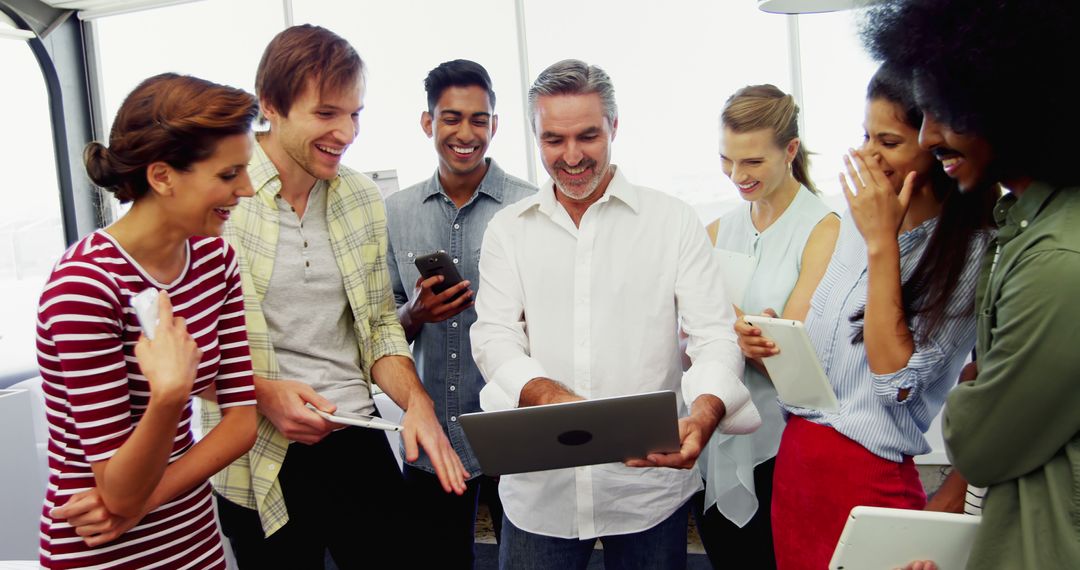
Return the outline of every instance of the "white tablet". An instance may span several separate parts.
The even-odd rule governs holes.
[[[940,570],[961,570],[965,568],[981,517],[961,514],[861,506],[856,506],[851,512],[829,565],[829,570],[888,570],[904,567],[913,560],[932,560]]]
[[[308,406],[314,411],[328,421],[339,424],[388,431],[402,431],[403,427],[396,423],[388,421],[378,417],[356,414],[351,414],[338,411],[332,414],[311,406]]]
[[[764,358],[763,362],[782,402],[789,405],[831,412],[839,412],[839,404],[834,391],[822,367],[803,325],[800,321],[753,315],[746,315],[742,318],[752,325],[761,329],[763,336],[773,341],[780,350],[779,354]]]

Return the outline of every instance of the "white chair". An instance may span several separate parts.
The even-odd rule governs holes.
[[[0,521],[0,560],[35,560],[38,556],[38,529],[46,482],[42,451],[34,435],[38,431],[34,416],[40,414],[40,421],[44,427],[43,400],[38,389],[35,394],[32,388],[0,390],[0,456],[6,468],[0,470],[0,512],[4,513]]]

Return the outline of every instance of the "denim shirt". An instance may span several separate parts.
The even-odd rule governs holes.
[[[412,298],[419,273],[414,264],[415,257],[441,250],[448,253],[464,279],[470,281],[474,292],[480,283],[478,265],[483,235],[492,216],[505,206],[534,194],[536,187],[503,171],[494,160],[488,158],[488,169],[477,190],[465,205],[458,209],[442,188],[437,171],[430,179],[389,196],[386,201],[389,240],[388,263],[395,300],[399,307]],[[471,477],[482,473],[457,419],[460,414],[480,411],[479,394],[485,383],[472,358],[469,330],[476,319],[475,309],[471,308],[441,322],[424,324],[413,343],[413,353],[420,378],[434,403],[435,411],[452,445]],[[409,465],[434,473],[430,460],[421,448],[419,460]]]

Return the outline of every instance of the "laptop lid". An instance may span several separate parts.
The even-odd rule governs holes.
[[[633,458],[643,458],[653,452],[674,452],[680,449],[676,394],[670,390],[642,394],[604,398],[499,411],[464,414],[458,418],[485,474],[492,476],[624,461]]]

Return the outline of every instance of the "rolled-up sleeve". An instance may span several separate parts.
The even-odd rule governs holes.
[[[941,376],[941,366],[945,360],[945,355],[936,342],[931,341],[926,346],[920,347],[911,355],[904,368],[887,374],[872,374],[874,393],[880,403],[886,406],[905,406],[913,402],[918,401],[927,382]],[[963,338],[972,339],[974,330],[956,330],[953,334],[966,333]],[[964,329],[971,329],[971,319],[965,319],[963,323],[955,323],[967,325]],[[906,398],[900,399],[899,395],[902,390],[907,390]]]
[[[718,427],[722,433],[741,434],[753,432],[761,425],[760,416],[742,380],[744,362],[733,327],[735,317],[732,304],[725,293],[719,265],[714,260],[706,234],[692,210],[687,207],[681,219],[680,257],[676,286],[676,297],[683,329],[688,336],[687,352],[692,364],[683,375],[681,388],[684,399],[688,406],[702,394],[716,395],[725,405],[726,412]]]
[[[974,344],[976,326],[971,301],[974,297],[981,266],[980,260],[985,241],[977,239],[973,244],[967,265],[960,277],[950,298],[949,311],[926,339],[917,341],[914,351],[903,368],[893,372],[882,374],[872,374],[873,392],[879,403],[886,407],[907,407],[921,425],[928,425],[936,413],[937,405],[932,413],[927,413],[924,391],[931,390],[941,382],[955,383],[955,369],[949,365],[956,362],[954,357],[958,351],[968,352]],[[901,390],[907,390],[906,398],[899,398]]]
[[[480,394],[480,407],[487,411],[517,408],[522,388],[532,379],[547,376],[541,364],[529,355],[529,341],[525,323],[523,291],[516,260],[508,248],[510,243],[499,223],[503,216],[496,216],[489,225],[484,237],[479,264],[480,283],[475,306],[477,318],[470,331],[473,357],[486,383]]]
[[[402,356],[412,359],[411,351],[397,315],[397,307],[390,281],[390,274],[387,262],[387,237],[385,232],[376,244],[362,244],[361,248],[366,262],[370,258],[367,283],[368,307],[370,313],[371,343],[374,353],[365,359],[365,370],[370,373],[370,366],[384,356]]]
[[[396,256],[394,252],[393,241],[388,234],[387,241],[387,252],[386,256],[389,279],[396,307],[400,307],[408,302],[408,295],[405,286],[402,282]]]

